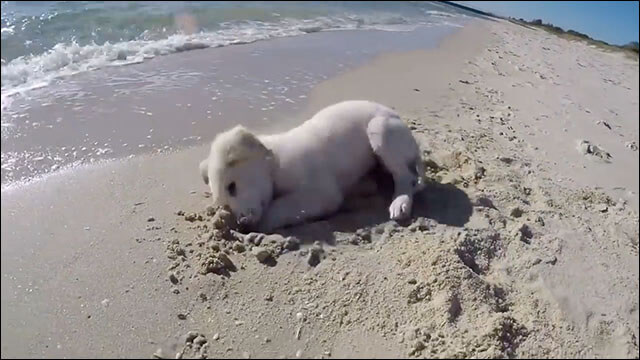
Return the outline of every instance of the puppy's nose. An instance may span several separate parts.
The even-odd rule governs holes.
[[[240,231],[248,231],[250,230],[254,227],[255,223],[253,217],[247,216],[242,216],[237,219],[238,226]]]

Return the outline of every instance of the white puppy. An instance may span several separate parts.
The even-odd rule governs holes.
[[[399,220],[410,216],[414,193],[421,188],[423,171],[419,148],[409,129],[394,111],[382,105],[367,101],[346,101],[326,107],[300,126],[281,134],[257,136],[240,125],[216,136],[212,143],[209,157],[201,162],[200,171],[204,180],[210,187],[215,206],[229,205],[240,225],[266,232],[281,227],[328,215],[339,209],[347,192],[379,162],[390,172],[394,181],[394,196],[389,208],[390,219]]]

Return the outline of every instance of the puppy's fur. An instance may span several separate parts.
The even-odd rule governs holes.
[[[394,196],[389,208],[390,219],[399,220],[410,216],[414,193],[421,188],[423,171],[419,148],[410,131],[394,111],[382,105],[367,101],[345,101],[325,108],[301,125],[284,133],[272,135],[257,136],[240,125],[216,136],[212,143],[209,157],[201,162],[200,171],[205,183],[210,186],[215,205],[228,205],[241,225],[264,232],[334,213],[340,207],[346,194],[379,161],[392,176],[394,181]]]

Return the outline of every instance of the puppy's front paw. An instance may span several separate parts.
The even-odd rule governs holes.
[[[407,195],[400,195],[394,199],[389,208],[390,220],[402,220],[407,218],[410,216],[412,205],[412,199]]]
[[[277,225],[273,216],[269,216],[269,214],[264,215],[257,226],[257,231],[263,233],[269,234],[271,233],[276,229]]]
[[[268,224],[269,223],[264,222],[260,222],[257,226],[255,230],[256,231],[260,233],[267,234],[269,234],[273,231],[273,227]]]

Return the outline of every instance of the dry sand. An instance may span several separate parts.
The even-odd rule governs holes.
[[[2,196],[2,356],[169,357],[297,357],[310,358],[369,357],[638,357],[638,151],[629,144],[638,143],[638,62],[617,53],[609,53],[509,23],[484,21],[469,25],[446,40],[437,50],[384,55],[367,65],[320,84],[311,94],[305,116],[332,102],[354,97],[375,100],[396,108],[412,128],[422,148],[431,183],[416,201],[414,221],[408,225],[385,221],[387,198],[370,198],[362,207],[267,238],[219,232],[206,209],[209,199],[195,169],[207,146],[166,155],[147,156],[77,172],[74,176],[59,175]]]

